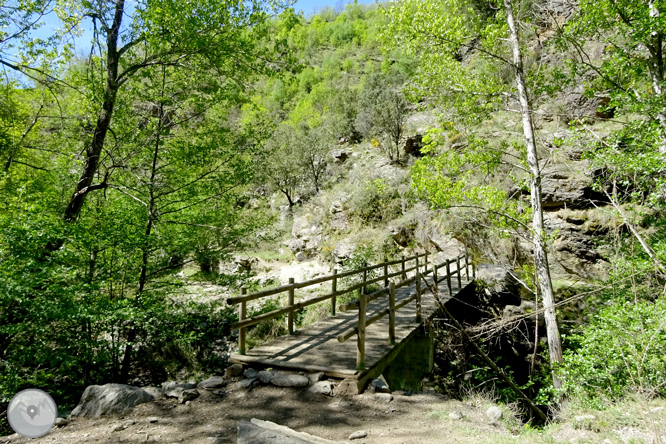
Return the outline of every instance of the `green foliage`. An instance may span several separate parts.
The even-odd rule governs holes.
[[[173,2],[141,3],[122,27],[118,89],[109,96],[106,79],[107,45],[96,45],[87,61],[70,60],[59,78],[70,86],[61,90],[55,80],[44,87],[23,88],[10,81],[3,82],[0,115],[0,321],[0,403],[28,385],[49,391],[60,405],[73,405],[86,384],[127,381],[135,377],[154,384],[181,370],[202,371],[221,366],[233,313],[219,304],[188,300],[176,272],[184,264],[195,261],[212,271],[229,249],[242,247],[267,219],[245,210],[241,198],[253,176],[254,147],[262,137],[266,115],[259,107],[246,106],[256,112],[244,122],[239,111],[248,101],[243,87],[232,80],[255,81],[254,72],[267,72],[266,56],[259,62],[259,54],[274,56],[276,48],[267,44],[266,3],[211,3],[199,1],[184,6]],[[77,217],[64,223],[62,215],[83,167],[90,159],[90,145],[100,113],[107,116],[111,95],[115,106],[92,179],[92,186],[80,191],[87,199]],[[57,15],[75,29],[85,15],[108,21],[117,2],[57,2]],[[243,51],[243,59],[230,63],[229,55]],[[102,35],[109,27],[99,26]]]
[[[484,219],[493,220],[492,225],[497,226],[498,236],[509,236],[516,232],[524,231],[531,218],[531,212],[528,206],[516,199],[507,199],[507,191],[489,183],[502,184],[512,177],[505,165],[505,154],[509,149],[505,143],[496,148],[487,140],[470,135],[466,137],[465,149],[459,150],[450,147],[451,133],[458,134],[454,131],[432,130],[424,140],[428,144],[426,151],[437,155],[424,157],[417,160],[411,170],[413,187],[419,197],[426,199],[430,202],[432,208],[447,208],[458,207],[475,209],[485,213]],[[485,177],[480,180],[480,172]]]
[[[258,345],[267,339],[276,337],[287,333],[286,326],[286,314],[267,321],[257,324],[247,330],[247,346],[251,348]],[[268,299],[259,306],[251,309],[250,308],[248,317],[253,317],[273,311],[283,307],[278,299]]]
[[[666,304],[662,297],[653,302],[647,301],[617,303],[601,310],[594,315],[589,325],[567,339],[568,349],[565,355],[565,362],[560,371],[565,383],[564,389],[572,395],[578,396],[597,406],[601,406],[607,400],[616,400],[630,393],[645,393],[651,395],[666,395],[666,337],[664,333],[666,314]]]
[[[665,97],[663,93],[666,65],[661,55],[666,15],[666,4],[660,1],[638,2],[628,0],[614,1],[595,1],[585,0],[580,3],[577,13],[561,30],[556,45],[569,56],[567,69],[560,70],[558,79],[567,86],[583,82],[586,96],[605,95],[610,101],[604,108],[614,110],[615,118],[627,119],[627,124],[613,133],[588,155],[607,170],[605,185],[612,184],[620,189],[617,198],[621,200],[634,199],[647,202],[651,205],[663,206],[663,172],[659,169],[666,144],[666,121],[664,117]],[[590,57],[590,48],[603,47],[603,54]]]
[[[496,61],[507,57],[507,46],[505,40],[507,27],[501,9],[489,20],[469,2],[453,0],[431,1],[408,0],[399,4],[391,5],[388,9],[389,25],[384,28],[382,35],[384,43],[390,48],[398,47],[408,55],[419,56],[419,63],[413,84],[419,86],[411,92],[416,97],[420,97],[425,90],[436,101],[447,107],[453,107],[456,111],[455,118],[470,122],[480,122],[501,104],[501,96],[510,89],[501,73],[503,66]],[[459,52],[471,47],[480,47],[463,63]]]
[[[400,214],[401,209],[399,195],[397,189],[390,187],[383,178],[367,182],[365,187],[357,190],[353,195],[349,203],[350,209],[354,215],[365,221],[390,221]]]
[[[359,98],[358,110],[355,125],[359,133],[365,136],[381,140],[377,145],[387,156],[391,161],[399,163],[401,159],[401,151],[404,140],[405,125],[408,114],[408,103],[399,89],[403,79],[401,75],[395,75],[375,74],[365,79],[362,92]]]

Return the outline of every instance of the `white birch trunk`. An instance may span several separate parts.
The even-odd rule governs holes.
[[[521,110],[523,128],[527,150],[527,158],[531,176],[530,185],[533,220],[532,233],[536,272],[539,288],[543,301],[550,358],[551,363],[562,363],[562,349],[554,303],[554,297],[544,236],[542,203],[541,196],[541,177],[536,148],[532,119],[526,87],[518,34],[514,18],[511,0],[504,0],[506,12],[516,80]],[[553,373],[553,381],[555,388],[561,388],[561,381]]]

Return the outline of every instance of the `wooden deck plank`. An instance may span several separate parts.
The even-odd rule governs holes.
[[[278,337],[264,344],[247,351],[245,355],[233,354],[229,362],[303,371],[321,371],[331,377],[360,379],[387,356],[392,349],[399,346],[406,339],[423,323],[416,320],[416,302],[412,301],[396,312],[395,332],[396,336],[396,346],[391,346],[388,341],[388,315],[366,328],[366,351],[365,368],[361,371],[356,370],[356,335],[343,343],[338,343],[337,336],[356,326],[358,318],[358,311],[339,313],[335,316],[329,317],[296,331],[294,335]],[[437,304],[434,297],[429,290],[422,295],[422,320],[428,319],[436,312]],[[388,297],[381,297],[368,305],[367,314],[368,319],[388,307]],[[414,284],[396,290],[396,305],[416,292],[416,288]],[[438,283],[440,297],[445,302],[449,298],[446,281]],[[452,279],[452,294],[458,293],[457,279]],[[469,282],[463,279],[463,289]]]

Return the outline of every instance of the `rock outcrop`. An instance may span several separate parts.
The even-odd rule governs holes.
[[[588,161],[581,161],[562,164],[550,165],[542,169],[542,200],[544,209],[567,208],[590,208],[596,205],[604,205],[607,201],[604,195],[593,189],[594,173],[590,170]]]

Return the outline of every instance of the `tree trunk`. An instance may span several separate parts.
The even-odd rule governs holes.
[[[124,11],[125,0],[117,0],[113,24],[107,35],[107,78],[102,107],[99,114],[91,143],[86,152],[86,157],[80,177],[75,190],[64,213],[64,221],[73,222],[78,218],[84,204],[88,190],[98,169],[100,158],[111,121],[117,94],[120,86],[117,80],[118,74],[120,55],[117,47],[120,28]]]
[[[288,190],[282,189],[281,191],[284,193],[288,200],[289,206],[290,208],[293,207],[294,203],[292,200],[290,191]]]
[[[660,97],[663,93],[662,85],[664,76],[663,67],[662,34],[655,31],[654,39],[646,44],[650,56],[649,65],[649,69],[653,92],[655,96]],[[661,140],[658,149],[661,154],[666,154],[666,114],[661,110],[657,110],[656,117],[659,123],[661,134]]]
[[[160,110],[159,119],[152,159],[150,179],[148,183],[150,199],[148,203],[148,212],[144,240],[142,248],[142,260],[138,287],[135,304],[140,305],[143,291],[145,290],[148,275],[147,273],[150,250],[150,239],[155,221],[155,209],[156,205],[155,186],[158,168],[159,154],[161,143],[161,139],[160,135],[163,128],[163,119],[164,113],[163,104],[160,104]],[[121,382],[127,383],[131,364],[131,359],[133,344],[137,337],[137,330],[133,324],[129,332],[123,358],[120,378]]]
[[[562,362],[562,350],[554,303],[553,291],[544,237],[542,200],[541,199],[541,178],[530,107],[525,82],[517,28],[514,19],[511,0],[504,0],[511,43],[515,75],[520,103],[523,127],[527,150],[527,158],[531,175],[530,186],[531,190],[531,203],[533,211],[533,223],[532,232],[536,273],[544,307],[547,335],[551,364]],[[555,388],[561,388],[561,380],[553,373],[553,383]]]

